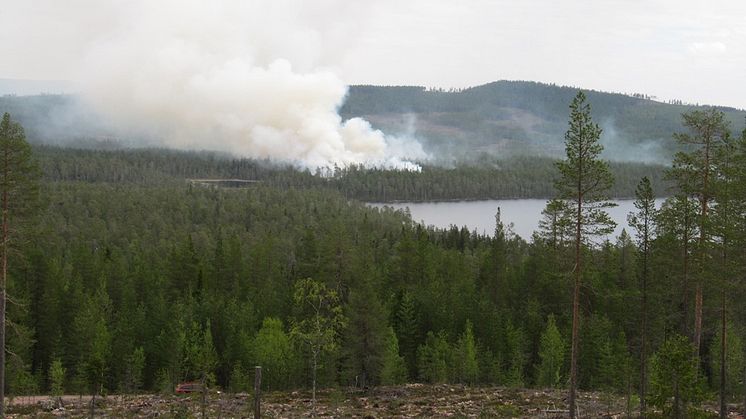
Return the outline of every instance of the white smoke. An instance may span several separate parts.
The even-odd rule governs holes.
[[[416,168],[408,159],[428,157],[414,138],[389,138],[358,117],[343,122],[337,112],[347,92],[345,84],[326,64],[341,45],[347,28],[334,26],[334,11],[349,8],[343,0],[309,4],[298,1],[252,1],[142,0],[138,2],[115,3],[117,20],[108,32],[99,34],[87,52],[79,77],[80,91],[92,106],[112,118],[120,126],[154,138],[170,147],[226,151],[241,156],[288,160],[314,167],[335,164],[371,164],[401,168]]]

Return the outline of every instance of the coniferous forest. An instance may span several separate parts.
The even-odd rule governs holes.
[[[621,394],[633,393],[642,410],[651,405],[671,415],[722,395],[723,403],[744,400],[746,317],[744,276],[746,240],[746,132],[732,132],[721,110],[695,110],[685,113],[674,137],[680,149],[669,167],[597,162],[592,169],[608,187],[592,198],[573,198],[561,176],[581,166],[571,154],[558,166],[553,160],[534,158],[452,168],[424,166],[421,172],[399,172],[357,167],[329,168],[325,176],[261,161],[233,160],[221,156],[158,150],[80,150],[41,146],[30,149],[38,169],[28,207],[10,220],[14,231],[7,247],[6,394],[171,392],[179,382],[196,381],[231,392],[249,388],[254,365],[263,365],[265,387],[272,390],[342,386],[375,386],[414,382],[547,388],[577,387]],[[434,229],[415,224],[405,212],[367,207],[362,201],[504,198],[509,197],[549,197],[540,229],[530,238],[515,237],[499,220],[494,234],[483,236],[462,228]],[[624,234],[611,243],[591,240],[594,229],[604,225],[602,201],[610,196],[636,197],[636,209]],[[235,178],[259,181],[235,189],[186,180],[206,178]],[[12,123],[4,121],[2,147],[19,132]],[[652,206],[655,197],[669,197],[661,209]],[[573,339],[573,302],[576,306],[577,339]]]

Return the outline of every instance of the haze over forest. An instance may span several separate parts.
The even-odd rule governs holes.
[[[362,117],[389,139],[389,148],[395,149],[398,158],[414,162],[451,165],[458,162],[472,162],[482,154],[502,159],[515,156],[561,157],[564,151],[563,135],[566,129],[567,105],[577,88],[522,81],[500,81],[457,91],[413,86],[351,86],[338,112],[344,121]],[[658,102],[642,94],[624,94],[590,91],[588,95],[593,107],[594,116],[604,131],[600,140],[605,148],[604,157],[613,161],[668,165],[676,148],[672,133],[680,130],[682,113],[702,106],[674,100],[669,103]],[[131,128],[118,127],[76,95],[46,95],[0,97],[0,108],[8,111],[26,126],[31,142],[84,147],[161,147],[175,144],[163,138]],[[185,147],[197,151],[226,151],[234,157],[262,158],[266,155],[245,154],[239,149],[224,148],[214,136]],[[718,107],[724,111],[734,131],[740,131],[746,119],[746,111],[727,107]],[[331,160],[315,162],[321,164],[345,163]],[[294,162],[279,156],[273,156],[283,162]],[[46,89],[47,83],[35,88]]]

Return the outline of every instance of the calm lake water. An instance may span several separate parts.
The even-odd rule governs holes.
[[[388,206],[397,209],[409,208],[413,219],[426,225],[431,225],[442,228],[449,228],[452,224],[460,227],[465,226],[471,231],[492,235],[495,228],[495,215],[499,206],[501,210],[501,219],[506,226],[511,223],[513,232],[528,241],[535,230],[537,230],[542,211],[546,205],[547,199],[513,199],[511,200],[492,200],[448,202],[411,203],[406,202],[389,204],[372,203],[368,205],[377,207]],[[619,206],[608,209],[611,218],[617,223],[617,228],[609,238],[612,239],[619,235],[624,227],[631,234],[627,221],[627,214],[635,210],[633,200],[613,200]],[[656,206],[659,208],[663,200],[656,200]]]

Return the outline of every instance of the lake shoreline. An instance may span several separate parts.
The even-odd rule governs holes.
[[[556,197],[551,197],[547,198],[543,197],[503,197],[501,198],[476,198],[460,199],[420,200],[398,200],[376,201],[361,200],[359,201],[365,204],[405,204],[409,203],[424,204],[429,204],[465,202],[496,201],[506,201],[529,200],[542,200],[547,201],[552,199],[556,199]],[[624,201],[635,200],[634,195],[629,197],[612,197],[608,199],[611,201]],[[662,196],[655,199],[666,199],[671,196]]]
[[[455,226],[459,228],[465,227],[470,231],[475,231],[479,234],[490,235],[495,231],[495,218],[498,208],[500,208],[501,220],[506,227],[511,226],[514,233],[526,240],[530,239],[535,231],[539,231],[539,223],[547,201],[541,198],[523,198],[519,199],[456,201],[431,201],[423,202],[409,201],[392,203],[386,202],[365,203],[368,207],[377,208],[387,207],[396,210],[408,210],[412,220],[425,226],[431,226],[441,229],[449,229]],[[621,199],[617,198],[609,200],[619,205],[606,209],[610,216],[617,224],[615,231],[606,237],[612,239],[620,235],[623,229],[630,230],[627,219],[629,213],[635,211],[634,198]],[[659,208],[665,198],[658,198],[655,205]]]

